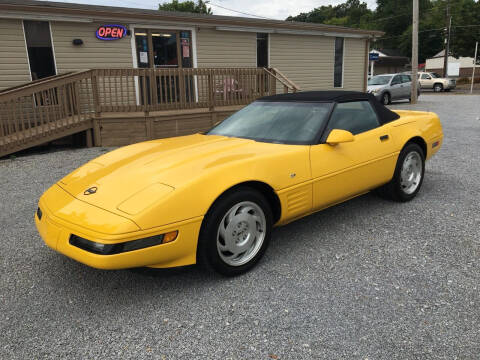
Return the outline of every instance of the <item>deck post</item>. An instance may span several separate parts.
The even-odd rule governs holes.
[[[95,70],[91,70],[91,83],[93,96],[93,100],[95,116],[99,117],[101,113],[100,108],[100,104],[98,88],[97,71]]]
[[[96,118],[94,119],[93,120],[93,142],[94,146],[99,147],[97,146],[102,146],[101,141],[100,122],[101,121],[97,118]]]
[[[273,77],[269,77],[270,79],[270,93],[271,95],[275,95],[276,93],[276,79]],[[275,72],[273,69],[273,74],[275,74]]]
[[[212,71],[210,70],[208,73],[208,99],[209,111],[214,111],[214,99],[215,95],[214,90],[214,84]]]
[[[85,131],[86,137],[86,146],[87,148],[91,148],[93,145],[93,133],[92,129],[88,129]]]
[[[152,140],[154,139],[153,126],[153,120],[151,116],[147,116],[146,118],[145,116],[146,134],[146,138],[150,140]]]

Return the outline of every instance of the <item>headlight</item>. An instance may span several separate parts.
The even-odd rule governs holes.
[[[370,92],[373,94],[377,94],[379,91],[379,89],[372,89]]]
[[[179,231],[174,231],[168,233],[157,235],[151,237],[114,244],[105,244],[92,241],[73,234],[70,236],[69,243],[74,246],[89,252],[101,255],[110,255],[122,253],[141,249],[174,241],[177,237]]]

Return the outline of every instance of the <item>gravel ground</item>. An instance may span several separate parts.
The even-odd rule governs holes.
[[[102,271],[89,268],[52,251],[43,244],[34,227],[33,216],[39,196],[53,183],[76,167],[107,150],[99,148],[70,150],[28,155],[0,161],[0,177],[2,188],[0,195],[0,359],[107,359],[364,359],[478,359],[480,352],[480,242],[479,229],[480,175],[479,158],[480,104],[478,96],[422,95],[418,105],[396,104],[391,108],[411,108],[436,111],[442,119],[446,138],[442,151],[427,164],[424,186],[415,201],[404,204],[389,202],[368,194],[275,230],[274,239],[263,261],[251,273],[230,280],[201,272],[195,267],[160,270]]]

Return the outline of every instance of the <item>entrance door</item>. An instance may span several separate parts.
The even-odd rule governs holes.
[[[51,76],[56,75],[56,72],[54,58],[51,41],[50,27],[48,22],[42,21],[30,21],[24,20],[24,26],[25,36],[29,61],[32,80],[40,79]]]
[[[139,68],[191,68],[193,64],[192,58],[191,37],[191,31],[166,30],[148,29],[135,29],[135,38],[137,58],[137,63]]]
[[[191,68],[193,64],[191,46],[191,35],[190,31],[165,30],[151,29],[135,29],[135,38],[138,67],[143,68],[171,69],[184,68]],[[178,75],[169,74],[164,76],[156,76],[157,97],[158,103],[176,102],[184,95],[188,102],[194,95],[193,76],[184,75],[182,80]],[[149,82],[146,86],[147,91],[151,91]],[[144,101],[143,92],[141,95],[142,105]],[[142,83],[139,88],[143,91]],[[149,95],[146,99],[150,99]]]

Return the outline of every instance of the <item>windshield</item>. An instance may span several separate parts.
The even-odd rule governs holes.
[[[385,85],[389,83],[392,76],[374,76],[368,81],[368,85]]]
[[[332,103],[296,102],[274,102],[256,101],[230,116],[207,133],[207,135],[218,135],[252,139],[257,141],[292,144],[311,144],[324,124],[333,105]]]
[[[435,73],[430,73],[430,75],[434,78],[441,78],[441,76],[439,74]]]

